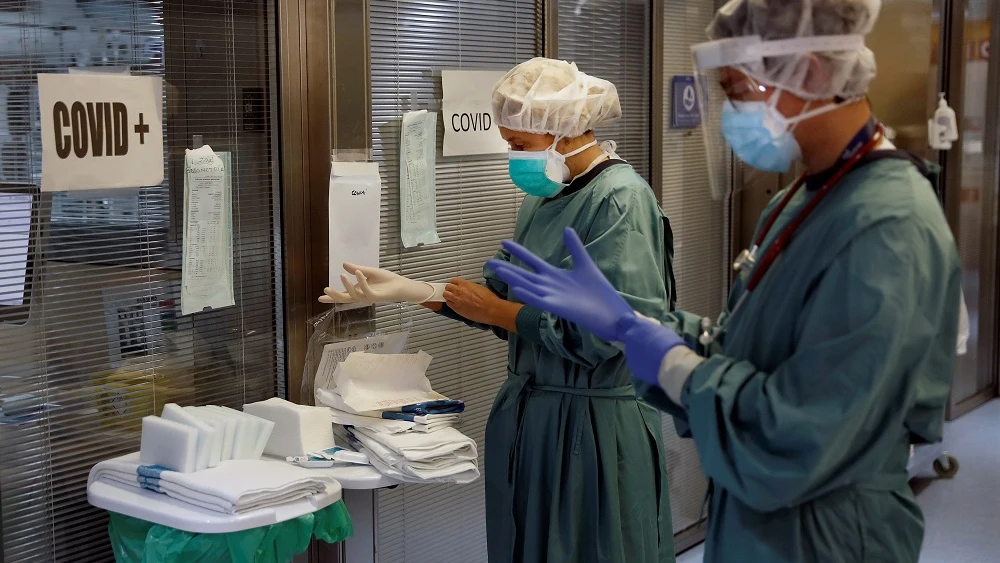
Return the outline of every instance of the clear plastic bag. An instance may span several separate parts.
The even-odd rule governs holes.
[[[378,329],[374,307],[346,308],[333,308],[309,320],[313,330],[308,344],[304,363],[300,393],[300,403],[310,405],[315,405],[316,376],[322,362],[324,350],[329,344],[342,343],[355,340],[363,341],[372,339],[373,345],[358,344],[356,351],[379,352],[382,337],[391,334],[404,334],[403,351],[406,347],[405,336],[408,336],[412,321],[407,305],[380,305],[380,313],[384,315],[388,314],[394,317],[391,330]]]

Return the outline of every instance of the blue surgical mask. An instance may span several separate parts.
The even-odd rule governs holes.
[[[564,183],[557,182],[549,178],[546,173],[546,168],[549,161],[548,151],[509,151],[509,175],[516,186],[529,195],[545,198],[550,198],[555,196],[565,187]]]
[[[790,170],[793,163],[801,158],[801,149],[790,129],[792,121],[782,115],[773,105],[763,101],[755,102],[732,102],[727,100],[723,107],[721,128],[723,135],[738,158],[748,165],[762,171],[784,173]]]
[[[563,190],[570,180],[570,172],[565,163],[566,158],[573,156],[582,152],[597,144],[596,140],[578,148],[564,155],[554,149],[558,139],[546,151],[509,151],[509,175],[516,186],[529,195],[545,198],[551,198],[557,195]]]

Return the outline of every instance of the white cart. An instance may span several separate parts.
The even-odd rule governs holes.
[[[953,478],[959,470],[958,460],[951,454],[944,450],[943,443],[918,446],[911,446],[910,458],[907,467],[909,479],[927,473],[926,468],[932,467],[938,478]]]

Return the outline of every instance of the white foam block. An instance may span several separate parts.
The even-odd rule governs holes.
[[[178,405],[173,403],[167,403],[161,413],[161,418],[190,426],[198,431],[196,470],[207,469],[216,449],[220,450],[219,457],[221,457],[221,438],[213,426],[195,417]]]
[[[192,407],[184,407],[184,412],[196,419],[210,426],[213,430],[214,434],[211,446],[210,456],[208,460],[208,467],[217,467],[222,460],[224,444],[226,436],[226,424],[222,419],[208,418],[200,416]]]
[[[248,426],[249,430],[245,452],[246,459],[259,459],[263,451],[267,439],[265,435],[269,435],[271,428],[265,420],[248,415],[240,411],[236,411],[232,409],[236,416],[243,420]]]
[[[253,430],[253,444],[250,450],[250,459],[258,459],[262,456],[269,438],[274,428],[274,422],[245,413],[237,411],[241,417],[245,417],[250,420]]]
[[[273,422],[274,428],[264,450],[265,454],[283,457],[301,455],[314,451],[330,448],[335,445],[331,417],[329,409],[295,404],[279,398],[272,398],[264,401],[244,405],[245,412]]]
[[[198,435],[198,430],[190,426],[155,416],[147,416],[142,419],[142,424],[140,454],[140,462],[144,465],[158,465],[177,472],[186,473],[194,472],[196,468]]]
[[[270,438],[273,434],[275,423],[272,421],[264,419],[259,419],[263,422],[259,427],[259,434],[254,449],[254,459],[258,459],[263,456]]]
[[[234,447],[234,459],[259,459],[263,453],[274,426],[273,422],[227,407],[217,406],[212,406],[216,411],[235,418],[243,431],[242,434],[237,432],[237,443]]]
[[[252,451],[256,441],[255,430],[256,430],[252,421],[244,418],[240,412],[230,408],[214,405],[203,407],[216,413],[233,421],[236,426],[235,430],[233,448],[233,455],[232,459],[236,460],[245,459],[252,459]]]
[[[211,410],[204,407],[185,407],[185,409],[200,419],[209,423],[214,423],[222,426],[223,432],[221,443],[220,457],[220,461],[232,460],[235,437],[237,426],[237,421],[221,415]]]
[[[199,419],[212,427],[214,435],[214,439],[212,441],[212,445],[208,462],[208,467],[217,467],[221,461],[223,441],[225,433],[225,423],[217,420],[205,420]]]

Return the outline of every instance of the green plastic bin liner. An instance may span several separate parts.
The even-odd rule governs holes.
[[[183,531],[112,512],[110,513],[109,534],[117,563],[287,563],[296,555],[305,551],[313,537],[331,543],[342,541],[353,535],[353,525],[343,500],[318,511],[276,524],[235,532],[216,534],[202,534]]]

